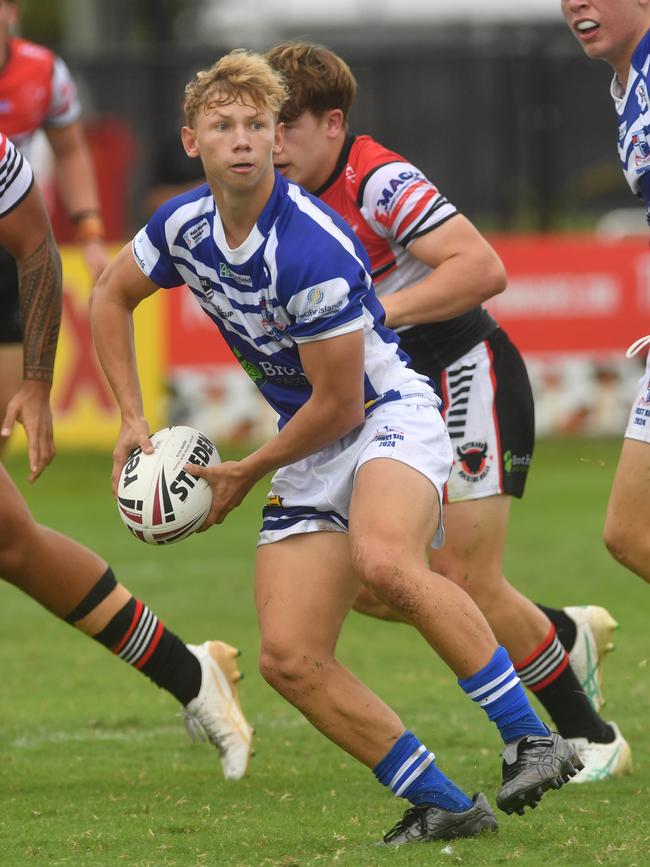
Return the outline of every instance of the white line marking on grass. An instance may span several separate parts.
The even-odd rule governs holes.
[[[184,734],[182,723],[171,725],[140,729],[135,726],[131,726],[126,729],[119,730],[97,727],[79,731],[67,730],[51,731],[30,735],[23,735],[10,742],[13,748],[28,749],[47,744],[107,742],[138,742],[170,735]],[[252,723],[259,731],[264,730],[287,729],[303,727],[309,725],[303,717],[291,717],[266,719],[262,717],[252,718]]]

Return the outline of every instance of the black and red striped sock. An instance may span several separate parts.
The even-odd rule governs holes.
[[[558,638],[555,628],[552,624],[550,630],[545,640],[525,659],[515,664],[515,669],[521,680],[536,696],[548,712],[554,722],[558,732],[565,738],[584,737],[591,741],[605,743],[613,741],[614,734],[610,727],[599,717],[580,685],[569,663],[569,656]]]
[[[139,600],[133,597],[115,615],[103,630],[92,637],[126,662],[141,671],[159,686],[169,692],[185,705],[198,694],[201,684],[201,667],[196,657],[176,635],[168,630],[153,612]]]

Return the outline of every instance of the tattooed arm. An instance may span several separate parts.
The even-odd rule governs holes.
[[[62,290],[60,258],[52,234],[49,219],[37,186],[32,186],[27,194],[14,209],[0,218],[0,243],[17,259],[23,327],[24,375],[23,385],[10,402],[2,427],[2,436],[8,436],[16,420],[23,424],[27,436],[30,468],[29,480],[34,481],[51,461],[55,453],[49,400],[62,306]]]

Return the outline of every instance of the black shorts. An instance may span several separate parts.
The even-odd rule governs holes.
[[[471,500],[503,493],[520,498],[523,494],[534,447],[534,405],[532,391],[523,357],[504,331],[499,328],[488,337],[444,369],[427,366],[420,355],[415,369],[429,377],[443,402],[441,409],[452,442],[454,462],[445,494],[446,502]]]
[[[18,274],[15,259],[5,250],[0,247],[0,344],[22,343],[22,330],[20,312]]]

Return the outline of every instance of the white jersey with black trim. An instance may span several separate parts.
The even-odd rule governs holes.
[[[615,74],[611,86],[611,91],[619,121],[618,134],[618,152],[623,171],[631,190],[644,200],[650,214],[650,112],[649,99],[650,45],[650,31],[648,31],[637,47],[632,57],[627,81],[624,88]]]
[[[135,262],[157,286],[171,288],[185,282],[206,314],[218,328],[237,359],[278,414],[281,427],[311,397],[311,387],[303,369],[298,349],[301,343],[321,340],[359,330],[363,332],[365,344],[365,398],[367,412],[393,399],[423,404],[439,403],[427,380],[407,367],[407,357],[399,350],[397,336],[383,325],[384,314],[373,289],[365,249],[341,217],[305,191],[276,173],[273,191],[248,238],[235,250],[228,246],[221,220],[208,184],[174,198],[161,207],[135,237],[132,246]]]
[[[33,173],[29,164],[8,138],[0,132],[0,217],[4,216],[14,209],[25,197],[33,185]]]

